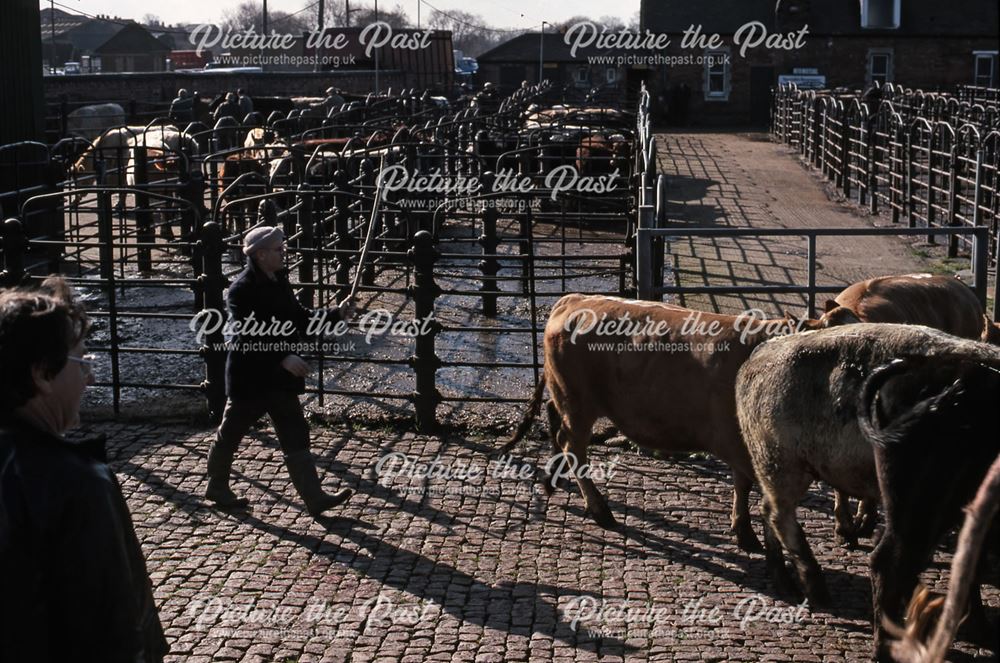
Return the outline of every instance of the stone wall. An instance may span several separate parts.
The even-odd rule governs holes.
[[[113,101],[170,102],[181,87],[198,92],[202,98],[211,98],[225,92],[243,88],[252,96],[321,96],[327,87],[334,86],[351,93],[366,94],[375,90],[374,71],[326,72],[187,73],[169,72],[102,74],[45,77],[43,85],[46,99],[51,102],[65,98],[68,102],[87,101]],[[409,76],[403,71],[379,71],[379,86],[383,92],[390,88],[397,90],[410,85]]]

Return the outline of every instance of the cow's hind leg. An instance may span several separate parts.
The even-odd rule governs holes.
[[[834,498],[835,542],[840,546],[849,549],[857,549],[857,533],[854,518],[850,509],[850,498],[847,494],[835,489]]]
[[[733,508],[731,518],[731,527],[736,536],[738,545],[741,549],[749,553],[761,553],[765,550],[756,536],[752,527],[749,509],[749,495],[754,480],[752,476],[734,469]]]
[[[562,420],[553,400],[546,401],[546,411],[549,428],[549,436],[551,445],[553,452],[553,458],[563,454],[563,450],[560,446],[558,439],[559,433],[562,427]],[[542,477],[543,487],[547,495],[551,496],[557,486],[561,486],[568,491],[570,485],[568,481],[565,477],[556,478],[546,470],[543,470]]]
[[[575,425],[567,426],[565,419],[559,431],[559,442],[568,463],[564,463],[561,467],[571,467],[584,498],[587,509],[593,517],[597,524],[606,529],[611,529],[617,527],[618,523],[612,514],[606,501],[594,484],[585,469],[589,467],[587,451],[592,425]]]
[[[796,505],[804,491],[791,490],[787,495],[776,495],[772,493],[766,520],[790,556],[795,567],[804,591],[811,604],[817,607],[829,605],[831,601],[822,573],[795,515]]]
[[[781,542],[778,538],[770,522],[771,507],[766,496],[762,501],[761,510],[762,510],[765,554],[767,569],[773,580],[777,594],[786,598],[794,597],[797,603],[798,591],[794,581],[786,565]]]
[[[865,498],[859,502],[857,513],[854,520],[855,524],[855,530],[858,537],[872,537],[878,522],[878,515],[879,499]]]

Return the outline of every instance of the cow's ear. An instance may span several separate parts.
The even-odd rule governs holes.
[[[840,305],[836,301],[832,299],[828,299],[825,304],[825,312],[829,312],[835,308],[836,308]]]

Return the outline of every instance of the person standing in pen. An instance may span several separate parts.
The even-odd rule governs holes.
[[[301,357],[287,349],[287,345],[302,341],[313,313],[300,304],[293,292],[284,263],[284,234],[280,228],[263,226],[246,233],[243,249],[248,265],[228,289],[229,316],[238,324],[251,320],[269,327],[263,335],[247,324],[247,333],[236,336],[226,362],[226,406],[208,457],[206,498],[223,507],[245,507],[249,500],[237,496],[229,486],[231,469],[240,441],[263,414],[267,413],[273,423],[290,477],[309,514],[316,517],[346,501],[353,492],[348,487],[330,495],[323,490],[309,446],[309,428],[298,396],[305,391],[305,379],[310,367]],[[329,312],[323,324],[330,325],[351,319],[354,309],[353,299],[346,299]],[[278,333],[280,327],[291,328],[292,334]]]

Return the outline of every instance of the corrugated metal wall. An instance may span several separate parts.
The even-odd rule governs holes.
[[[42,118],[44,114],[42,90],[42,71],[39,0],[0,0],[0,145],[25,140],[40,140],[42,136]]]

